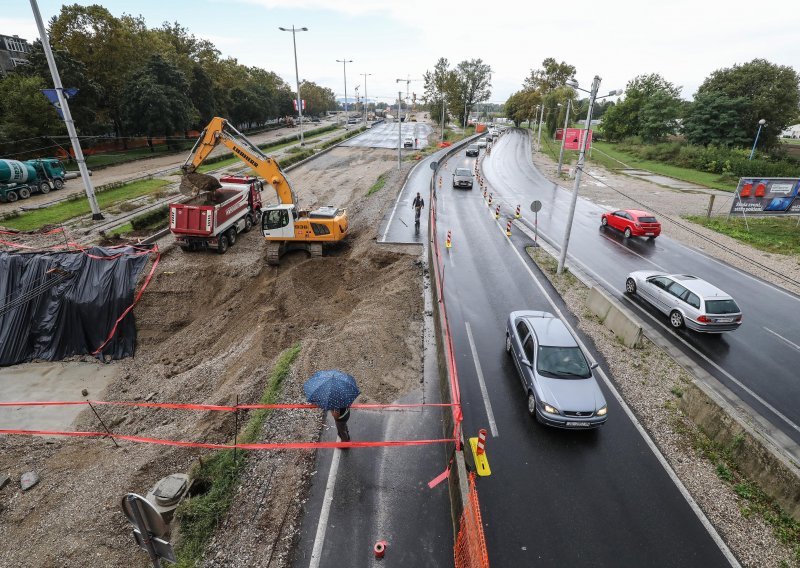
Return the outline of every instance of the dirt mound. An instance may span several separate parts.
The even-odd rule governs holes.
[[[224,256],[205,252],[187,253],[175,248],[166,251],[154,279],[136,310],[138,341],[136,357],[120,362],[119,378],[106,389],[105,400],[148,400],[225,404],[258,401],[278,353],[299,341],[303,347],[280,397],[285,402],[303,402],[302,382],[317,369],[343,368],[357,377],[364,401],[389,402],[415,387],[421,374],[422,296],[419,254],[381,247],[374,242],[381,215],[391,202],[403,178],[395,169],[381,193],[364,197],[377,176],[394,168],[392,152],[337,149],[290,174],[304,204],[348,204],[354,232],[348,242],[313,260],[302,252],[288,254],[277,268],[265,266],[265,245],[256,230],[242,237]],[[0,493],[0,531],[8,542],[26,542],[26,546],[2,547],[0,566],[81,566],[98,552],[104,566],[148,566],[147,558],[133,549],[128,524],[119,511],[119,499],[128,491],[143,493],[165,474],[189,470],[201,450],[123,443],[119,450],[108,441],[0,439],[0,471],[18,475],[33,468],[43,476],[40,485],[27,493],[6,489]],[[248,466],[243,485],[206,563],[219,566],[251,565],[274,553],[273,566],[282,566],[299,516],[300,499],[314,459],[311,452],[262,452],[248,454]],[[99,412],[113,431],[179,440],[230,442],[234,432],[233,415],[224,413],[148,410],[105,407]],[[263,428],[262,440],[316,440],[321,428],[321,411],[274,412]],[[77,429],[101,429],[94,415],[84,412],[75,423]]]
[[[193,172],[187,174],[182,177],[179,187],[181,193],[188,196],[195,196],[203,192],[212,192],[222,187],[219,181],[214,176],[203,174]]]

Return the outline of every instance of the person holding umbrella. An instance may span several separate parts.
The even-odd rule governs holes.
[[[342,442],[350,442],[350,436],[347,422],[350,416],[350,406],[360,393],[354,378],[350,375],[338,370],[325,370],[314,373],[304,384],[303,388],[308,402],[315,404],[324,410],[331,410],[337,429],[338,436]]]

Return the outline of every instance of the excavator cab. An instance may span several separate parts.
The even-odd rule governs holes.
[[[292,205],[276,205],[264,210],[262,218],[262,233],[265,238],[276,239],[289,239],[294,238],[295,234],[294,222],[296,217],[296,208]]]

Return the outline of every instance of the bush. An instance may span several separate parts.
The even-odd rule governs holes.
[[[134,230],[140,230],[150,228],[155,224],[163,222],[166,223],[168,219],[169,210],[169,206],[167,205],[153,210],[136,217],[131,220],[131,225]]]

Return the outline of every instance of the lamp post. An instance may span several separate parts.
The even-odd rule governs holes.
[[[348,113],[347,98],[346,75],[346,63],[350,62],[351,64],[354,60],[348,60],[342,59],[344,60],[335,60],[338,62],[343,64],[344,85],[345,103],[345,128],[348,129]]]
[[[402,92],[398,91],[397,119],[398,123],[398,170],[400,170],[402,166],[401,162],[402,142],[402,138],[401,134],[402,130],[402,123],[400,119],[401,106]]]
[[[567,133],[567,130],[569,122],[569,117],[571,105],[571,98],[568,98],[567,102],[565,119],[564,126],[562,133],[562,141],[560,150],[559,159],[557,170],[557,175],[561,175],[563,162],[563,158]]]
[[[621,90],[613,90],[607,95],[600,97],[597,96],[601,80],[600,76],[595,76],[592,85],[591,91],[587,91],[578,87],[576,82],[569,86],[589,93],[590,97],[584,134],[580,142],[581,146],[576,169],[575,181],[571,198],[569,211],[562,244],[557,271],[558,275],[562,273],[565,265],[572,224],[573,223],[582,171],[585,161],[586,148],[588,141],[594,104],[597,99],[621,94]]]
[[[542,103],[540,111],[540,116],[538,128],[537,147],[537,151],[540,152],[541,150],[541,137],[542,127],[544,112],[544,103]]]
[[[365,125],[368,122],[367,117],[368,112],[368,108],[369,102],[368,104],[367,81],[367,77],[373,75],[370,73],[360,73],[364,78],[364,105],[365,109],[364,116],[364,121]]]
[[[760,119],[758,123],[760,125],[759,126],[751,152],[749,156],[749,160],[752,160],[762,128],[766,123],[766,119]]]
[[[48,65],[53,81],[59,104],[72,146],[83,183],[92,214],[92,220],[104,220],[96,199],[93,185],[91,181],[74,123],[56,64],[54,59],[49,41],[36,0],[30,0],[33,13]]]
[[[299,77],[297,58],[296,41],[295,37],[297,32],[304,31],[308,31],[308,28],[304,27],[300,28],[296,28],[292,25],[291,29],[279,27],[279,30],[284,31],[292,31],[295,68],[296,75],[297,97],[297,104],[299,123],[300,141],[300,145],[304,146],[303,126],[302,119],[303,118],[302,111],[302,101],[300,92]]]

